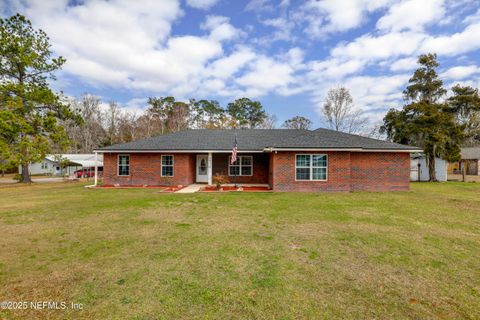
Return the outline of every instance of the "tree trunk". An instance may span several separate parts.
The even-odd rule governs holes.
[[[32,183],[29,171],[28,165],[22,165],[22,175],[23,179],[22,182],[25,183]]]
[[[1,172],[1,177],[4,177],[5,173],[5,169],[2,169]]]
[[[437,181],[435,173],[435,155],[434,153],[430,153],[429,155],[428,153],[428,162],[429,180],[430,182],[434,181],[435,182]]]

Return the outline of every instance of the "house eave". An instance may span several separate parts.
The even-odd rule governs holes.
[[[230,150],[157,150],[159,149],[153,150],[138,150],[132,149],[122,150],[116,149],[118,150],[105,150],[99,149],[101,150],[94,150],[94,152],[103,153],[230,153],[232,152],[231,148]],[[237,153],[262,153],[265,151],[263,150],[238,150]]]
[[[288,148],[277,148],[271,147],[273,148],[265,148],[264,150],[265,152],[288,151],[306,151],[310,152],[321,151],[327,151],[334,152],[332,151],[351,152],[392,152],[399,153],[397,152],[406,153],[412,153],[416,152],[420,153],[424,151],[420,150],[414,149],[379,149],[357,148],[294,148],[296,147]]]

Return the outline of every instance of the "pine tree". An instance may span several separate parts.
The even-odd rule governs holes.
[[[445,103],[440,101],[446,93],[442,80],[438,78],[436,70],[439,66],[436,54],[426,54],[419,57],[418,62],[421,66],[415,72],[404,92],[405,98],[408,103],[400,110],[391,109],[386,115],[381,130],[390,139],[395,142],[414,145],[423,148],[427,161],[430,181],[436,181],[435,168],[435,158],[440,157],[448,161],[457,161],[460,156],[460,144],[463,139],[463,127],[457,124],[454,111]]]
[[[61,98],[50,89],[47,79],[55,80],[53,73],[65,63],[65,59],[61,57],[54,58],[50,49],[49,39],[43,30],[36,30],[32,27],[31,22],[21,15],[17,14],[7,19],[0,19],[0,76],[3,80],[0,84],[0,145],[2,155],[8,155],[10,161],[21,166],[22,170],[23,182],[31,182],[28,164],[42,159],[55,146],[60,150],[65,148],[69,142],[64,129],[58,122],[59,119],[64,120],[72,119],[80,124],[81,120],[67,105],[63,103]]]

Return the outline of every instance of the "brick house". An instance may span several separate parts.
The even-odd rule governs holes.
[[[194,183],[212,184],[212,177],[216,174],[226,175],[232,183],[267,184],[275,191],[377,191],[408,190],[410,173],[410,153],[421,151],[417,148],[321,128],[316,130],[266,129],[242,129],[232,130],[210,129],[187,130],[137,141],[109,146],[95,151],[103,154],[104,164],[103,179],[104,185],[137,186],[167,186],[188,185]],[[231,152],[236,136],[238,144],[238,157],[234,164],[230,163]]]

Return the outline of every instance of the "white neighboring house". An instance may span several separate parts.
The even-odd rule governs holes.
[[[429,174],[425,155],[421,154],[411,154],[411,166],[410,181],[429,181]],[[447,181],[447,162],[440,158],[435,158],[435,173],[437,181]],[[418,178],[420,173],[420,179]]]
[[[76,171],[85,168],[92,168],[92,171],[95,166],[95,154],[57,154],[55,155],[47,155],[41,162],[31,163],[29,166],[29,170],[31,175],[58,175],[60,176],[65,174],[70,175]],[[63,159],[67,159],[70,164],[62,169],[60,163],[58,162],[59,156]],[[99,154],[97,160],[97,165],[99,168],[103,167],[103,155]],[[19,166],[19,173],[21,173],[21,166]]]

